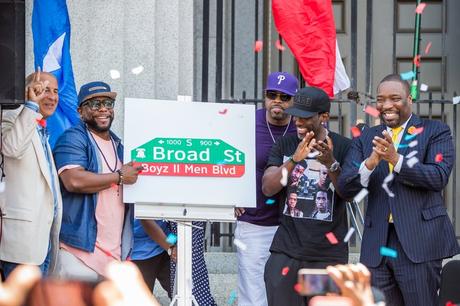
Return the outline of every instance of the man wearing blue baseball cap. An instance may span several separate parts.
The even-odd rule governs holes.
[[[133,211],[132,206],[123,204],[121,185],[134,184],[142,167],[135,167],[132,162],[123,165],[123,147],[119,138],[110,130],[114,117],[114,107],[116,95],[106,83],[98,81],[82,85],[78,95],[78,111],[81,117],[81,123],[65,131],[58,139],[53,152],[60,179],[63,199],[63,220],[60,235],[60,247],[56,271],[59,276],[82,278],[95,281],[105,274],[105,268],[111,260],[126,260],[132,247],[132,227]]]
[[[265,109],[256,110],[256,171],[257,204],[256,208],[236,208],[237,224],[234,237],[249,247],[245,249],[237,248],[238,268],[238,305],[267,305],[264,278],[264,271],[265,263],[269,256],[269,248],[279,223],[279,217],[278,196],[269,198],[264,196],[261,189],[261,181],[271,147],[280,137],[289,134],[295,134],[296,128],[289,115],[284,112],[292,103],[293,97],[297,92],[299,85],[297,78],[286,72],[273,72],[268,77],[265,92]]]

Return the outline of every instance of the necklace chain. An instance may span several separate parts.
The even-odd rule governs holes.
[[[91,131],[89,131],[90,136],[91,136],[94,141],[95,144],[103,158],[105,163],[109,170],[113,173],[117,170],[118,160],[117,154],[114,142],[111,136],[110,139],[114,151],[115,157],[115,165],[113,169],[112,168],[109,164],[104,154],[98,144],[93,135]]]
[[[266,117],[266,122],[267,128],[273,141],[273,143],[276,143],[275,139],[272,132],[267,119]],[[282,137],[283,135],[284,137],[287,132],[290,126],[291,121],[290,119],[288,124],[289,125],[287,125],[285,130],[281,137]]]

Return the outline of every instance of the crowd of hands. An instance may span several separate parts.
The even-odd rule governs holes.
[[[117,262],[113,261],[108,267],[108,275],[107,279],[99,283],[95,288],[92,295],[93,306],[130,306],[134,305],[153,306],[160,305],[146,285],[138,268],[132,262]],[[341,305],[352,306],[368,306],[375,305],[370,283],[370,272],[363,264],[354,264],[330,266],[327,269],[328,273],[340,289],[341,293]],[[20,306],[24,305],[27,296],[34,286],[41,278],[41,272],[37,266],[21,265],[16,268],[10,275],[6,281],[0,284],[0,306]],[[329,296],[318,299],[313,298],[309,305],[320,306],[331,305],[337,301],[337,297],[332,296]]]

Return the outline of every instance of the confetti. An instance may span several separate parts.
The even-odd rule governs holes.
[[[314,158],[320,154],[320,152],[318,151],[312,151],[314,152],[310,152],[307,156],[309,158]]]
[[[235,289],[233,289],[230,293],[229,300],[228,298],[228,303],[226,304],[230,305],[233,305],[236,300],[237,296],[237,293]]]
[[[384,180],[382,186],[383,189],[385,190],[389,197],[393,197],[395,196],[393,192],[389,189],[388,184],[390,182],[394,179],[394,177],[393,173],[389,173],[389,174]]]
[[[169,234],[168,235],[166,239],[166,242],[172,245],[175,245],[177,242],[177,236],[175,234],[171,233]]]
[[[110,73],[110,77],[113,79],[117,79],[121,77],[121,75],[119,71],[117,70],[110,70],[109,73]]]
[[[144,67],[141,65],[133,68],[132,68],[131,72],[136,75],[138,75],[144,71]]]
[[[354,201],[357,203],[361,202],[368,194],[369,193],[367,189],[365,188],[364,188],[354,197]]]
[[[45,128],[47,125],[47,123],[45,119],[36,119],[37,123],[42,127]]]
[[[280,183],[283,185],[281,186],[286,186],[288,181],[288,171],[284,166],[282,169],[282,177],[280,181]]]
[[[273,199],[267,199],[266,203],[267,205],[271,205],[275,203],[275,200]]]
[[[418,135],[414,134],[412,135],[408,134],[410,135],[406,135],[404,138],[405,141],[409,141],[416,137]],[[402,148],[402,145],[398,146]],[[407,145],[404,146],[407,147]]]
[[[422,127],[416,128],[415,126],[411,126],[410,128],[409,126],[408,132],[409,134],[416,135],[422,133],[424,128]]]
[[[409,159],[416,155],[416,154],[419,152],[415,150],[406,155],[406,158]]]
[[[284,51],[285,49],[286,48],[282,45],[280,40],[278,40],[280,39],[276,40],[276,44],[275,44],[277,49],[281,51]]]
[[[437,153],[439,154],[436,154],[435,158],[435,162],[438,163],[440,163],[443,159],[443,155],[441,153]]]
[[[294,286],[294,290],[298,293],[300,293],[302,290],[302,285],[300,283],[296,283]]]
[[[361,164],[355,161],[352,162],[355,167],[360,168],[361,166]]]
[[[380,249],[380,254],[383,256],[395,258],[397,258],[397,251],[393,249],[382,246]]]
[[[354,126],[351,129],[351,131],[353,138],[359,137],[361,135],[361,131],[358,127]]]
[[[258,53],[258,52],[262,51],[263,47],[263,42],[259,40],[258,39],[255,43],[254,48],[254,52]]]
[[[338,241],[336,237],[333,232],[328,232],[327,234],[326,232],[326,237],[332,245],[333,244],[338,244]]]
[[[417,66],[415,67],[420,67],[420,65],[421,55],[416,55],[413,60],[413,63]]]
[[[289,266],[288,268],[287,266],[283,268],[281,273],[284,277],[285,276],[287,275],[289,271]]]
[[[349,240],[355,231],[355,230],[352,226],[348,231],[344,238],[344,242],[347,243],[348,243]]]
[[[406,71],[408,72],[404,72],[400,74],[401,79],[405,80],[409,80],[415,77],[415,75],[414,71]]]
[[[111,188],[116,189],[118,188],[118,185],[114,183],[112,183],[111,186]]]
[[[235,245],[236,246],[240,249],[244,251],[248,248],[247,247],[246,244],[245,244],[238,239],[234,239],[234,241],[233,241]]]
[[[416,7],[415,12],[417,14],[422,14],[424,9],[425,9],[426,5],[427,4],[423,2],[421,3]]]
[[[218,112],[219,114],[224,115],[227,113],[228,109],[226,108]]]
[[[453,103],[454,105],[459,103],[460,101],[460,96],[455,96],[457,97],[453,97]]]
[[[420,86],[420,91],[426,92],[427,90],[428,92],[428,87],[429,89],[428,85],[422,83]]]
[[[412,141],[407,145],[411,148],[412,148],[418,145],[418,141],[416,140]]]
[[[371,106],[367,105],[364,110],[364,112],[365,112],[370,115],[376,118],[379,117],[380,112],[378,110]]]
[[[415,157],[410,157],[412,158],[408,159],[406,163],[409,168],[412,168],[415,164],[419,162],[419,159],[418,158],[414,156]]]
[[[428,54],[431,48],[432,44],[431,40],[426,46],[424,52],[425,55]]]

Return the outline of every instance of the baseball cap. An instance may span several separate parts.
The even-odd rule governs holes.
[[[299,85],[298,79],[294,76],[289,73],[285,72],[274,72],[268,75],[265,91],[270,90],[282,92],[291,96],[293,96],[297,93]]]
[[[82,103],[87,100],[94,97],[101,97],[99,96],[108,97],[114,99],[116,98],[117,94],[117,93],[111,91],[111,89],[109,85],[101,81],[95,81],[82,85],[81,87],[78,96],[78,106],[81,106]]]
[[[285,110],[285,113],[298,117],[305,118],[309,118],[319,113],[328,112],[330,111],[330,107],[331,105],[329,97],[322,89],[315,87],[306,87],[301,89],[300,89],[294,97],[293,105]]]

